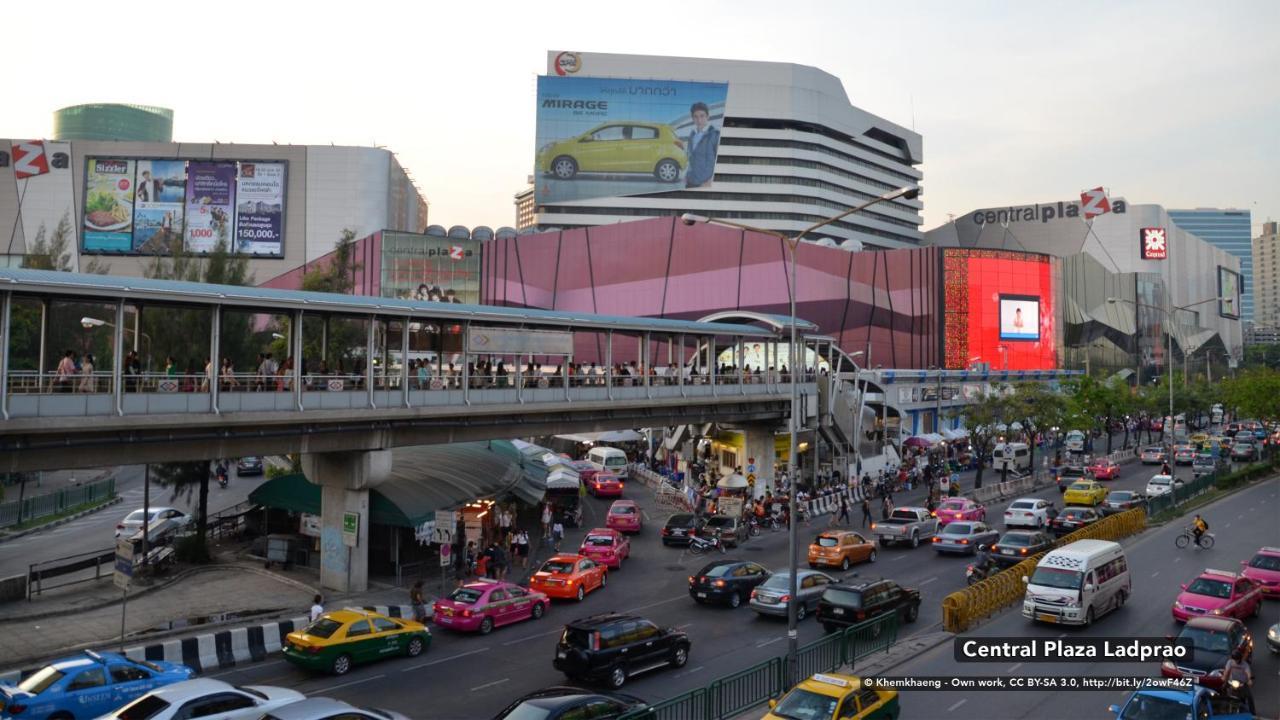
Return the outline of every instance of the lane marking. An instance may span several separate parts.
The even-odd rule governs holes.
[[[910,556],[903,554],[893,558],[892,561],[899,561],[905,559]]]
[[[920,582],[919,585],[922,586],[937,580],[939,578],[936,576],[934,576]]]
[[[1231,523],[1226,523],[1224,526],[1224,528],[1228,528],[1231,527]]]
[[[1059,638],[1063,638],[1067,636],[1067,633],[1064,632],[1057,637]]]
[[[1153,578],[1159,575],[1159,571],[1155,571],[1157,572],[1153,572],[1151,576]]]
[[[282,658],[258,663],[248,664],[241,667],[228,669],[218,673],[201,675],[201,677],[205,677],[214,678],[238,672],[243,672],[252,668],[263,668],[268,666],[285,662]]]
[[[756,647],[764,647],[771,644],[785,639],[785,636],[780,636],[767,640],[756,643]]]
[[[533,639],[563,633],[563,628],[559,629],[524,637],[502,643],[503,646],[509,646],[519,644]],[[463,653],[467,655],[471,653]]]
[[[951,705],[948,709],[948,712],[951,712],[957,709],[967,702],[967,699],[962,699]]]
[[[309,696],[316,693],[327,693],[342,688],[376,680],[386,678],[385,674],[379,675],[352,681],[324,688],[317,689],[305,694]]]
[[[471,688],[469,692],[476,692],[476,691],[495,686],[503,683],[508,682],[509,678],[504,678],[497,680]]]
[[[486,647],[461,653],[446,657],[433,660],[405,668],[400,672],[406,672],[440,663],[454,660],[462,657],[476,654],[490,650]]]
[[[657,601],[625,610],[624,611],[625,613],[629,613],[644,609],[682,600],[687,598],[687,593],[665,600]]]
[[[1008,668],[1007,672],[1011,673],[1016,672],[1024,664],[1020,662],[1015,664]]]

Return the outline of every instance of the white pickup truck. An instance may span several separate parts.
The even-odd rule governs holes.
[[[877,521],[872,524],[872,530],[883,548],[895,543],[906,543],[915,549],[922,540],[927,540],[936,535],[938,527],[937,520],[926,507],[900,507],[893,510],[888,519]]]

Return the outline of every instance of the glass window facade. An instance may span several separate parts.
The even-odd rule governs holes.
[[[1169,210],[1168,214],[1175,224],[1205,241],[1239,258],[1243,285],[1239,289],[1241,297],[1241,321],[1247,323],[1252,322],[1254,317],[1254,285],[1251,214],[1248,210],[1198,209],[1194,210]]]
[[[381,235],[380,295],[384,296],[476,304],[480,302],[480,282],[481,260],[480,243],[476,240],[437,237],[411,233],[383,231]]]

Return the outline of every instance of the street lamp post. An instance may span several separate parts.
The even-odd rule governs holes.
[[[938,366],[929,366],[928,370],[936,371],[937,375],[936,380],[935,412],[934,423],[934,434],[940,434],[941,395],[942,385],[942,369]]]
[[[799,393],[796,381],[798,354],[796,305],[798,296],[797,279],[797,248],[804,236],[816,230],[882,202],[892,201],[900,198],[915,199],[920,193],[919,187],[903,187],[885,194],[811,225],[792,236],[776,231],[720,219],[686,213],[682,215],[682,222],[690,226],[700,223],[714,224],[771,235],[784,241],[790,252],[790,276],[789,299],[791,386],[789,433],[789,452],[787,464],[787,476],[791,485],[789,490],[788,565],[788,621],[786,667],[786,677],[789,687],[796,682],[798,641],[797,618],[797,604],[798,590],[796,549],[797,541],[796,471],[797,437],[799,429]]]

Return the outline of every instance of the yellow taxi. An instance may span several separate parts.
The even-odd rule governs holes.
[[[1201,448],[1208,444],[1210,437],[1207,433],[1198,433],[1192,435],[1188,438],[1188,442],[1197,448]]]
[[[807,720],[897,720],[900,711],[897,690],[880,690],[864,687],[861,678],[851,675],[832,673],[818,673],[803,681],[778,700],[770,700],[770,710],[761,720],[790,720],[803,717]]]
[[[1063,502],[1067,505],[1078,505],[1095,506],[1104,501],[1108,494],[1107,488],[1092,480],[1082,480],[1073,483],[1066,490],[1063,496]]]
[[[283,644],[282,653],[286,661],[309,670],[328,672],[337,675],[345,674],[355,665],[392,656],[416,657],[429,647],[431,640],[430,630],[420,623],[405,618],[394,618],[374,612],[357,609],[345,609],[324,613],[315,621],[302,630],[289,633]]]

